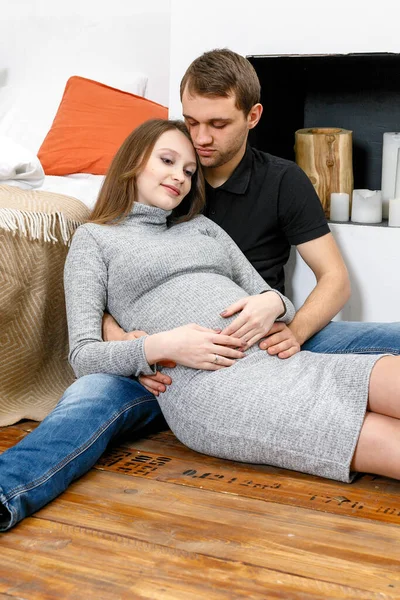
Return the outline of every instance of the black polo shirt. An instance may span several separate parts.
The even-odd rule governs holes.
[[[206,183],[206,205],[204,214],[224,229],[233,239],[260,274],[270,286],[284,292],[284,267],[289,257],[291,245],[297,245],[321,237],[330,231],[319,199],[308,177],[295,163],[266,153],[247,146],[245,155],[229,179],[217,189]]]

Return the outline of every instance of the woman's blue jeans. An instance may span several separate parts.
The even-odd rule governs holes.
[[[39,426],[17,444],[0,455],[0,501],[3,506],[3,517],[0,516],[0,531],[4,531],[43,506],[64,491],[72,481],[88,471],[96,462],[112,439],[128,432],[144,435],[167,427],[155,397],[149,393],[135,380],[129,378],[102,374],[81,377],[68,388],[55,408]]]
[[[36,429],[17,444],[0,455],[0,501],[4,508],[4,516],[0,518],[0,531],[4,531],[14,525],[20,520],[36,511],[65,490],[69,483],[89,470],[96,462],[112,439],[121,434],[128,433],[143,435],[166,427],[157,400],[133,379],[102,374],[96,374],[80,378],[67,390],[56,407]],[[304,344],[303,349],[321,353],[383,353],[400,354],[400,323],[332,322]]]

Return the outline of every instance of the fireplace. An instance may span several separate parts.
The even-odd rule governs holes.
[[[256,70],[261,83],[264,112],[259,124],[250,134],[250,143],[257,148],[294,161],[294,134],[297,129],[316,127],[335,127],[353,130],[353,156],[354,188],[381,189],[382,152],[383,132],[400,130],[400,54],[384,53],[361,54],[254,56],[247,57]]]

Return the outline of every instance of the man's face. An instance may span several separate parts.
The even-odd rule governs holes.
[[[204,168],[214,168],[219,167],[227,163],[244,150],[247,140],[249,128],[249,118],[245,117],[244,113],[235,106],[235,100],[234,96],[224,97],[210,97],[198,95],[189,95],[185,88],[182,98],[183,115],[201,163]]]

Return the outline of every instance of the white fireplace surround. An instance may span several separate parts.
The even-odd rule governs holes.
[[[398,30],[400,6],[390,0],[383,0],[375,8],[370,8],[362,1],[337,0],[331,7],[318,0],[289,0],[283,3],[255,0],[249,6],[229,1],[204,0],[192,16],[188,15],[187,3],[182,0],[171,0],[170,115],[180,118],[179,82],[189,62],[206,50],[219,47],[228,47],[244,55],[325,54],[384,52],[400,52],[400,36]],[[341,320],[380,321],[400,321],[400,228],[332,223],[331,230],[342,252],[349,270],[352,287],[351,298],[336,319]],[[314,286],[314,276],[297,253],[293,251],[287,270],[289,284],[286,290],[298,308]]]

